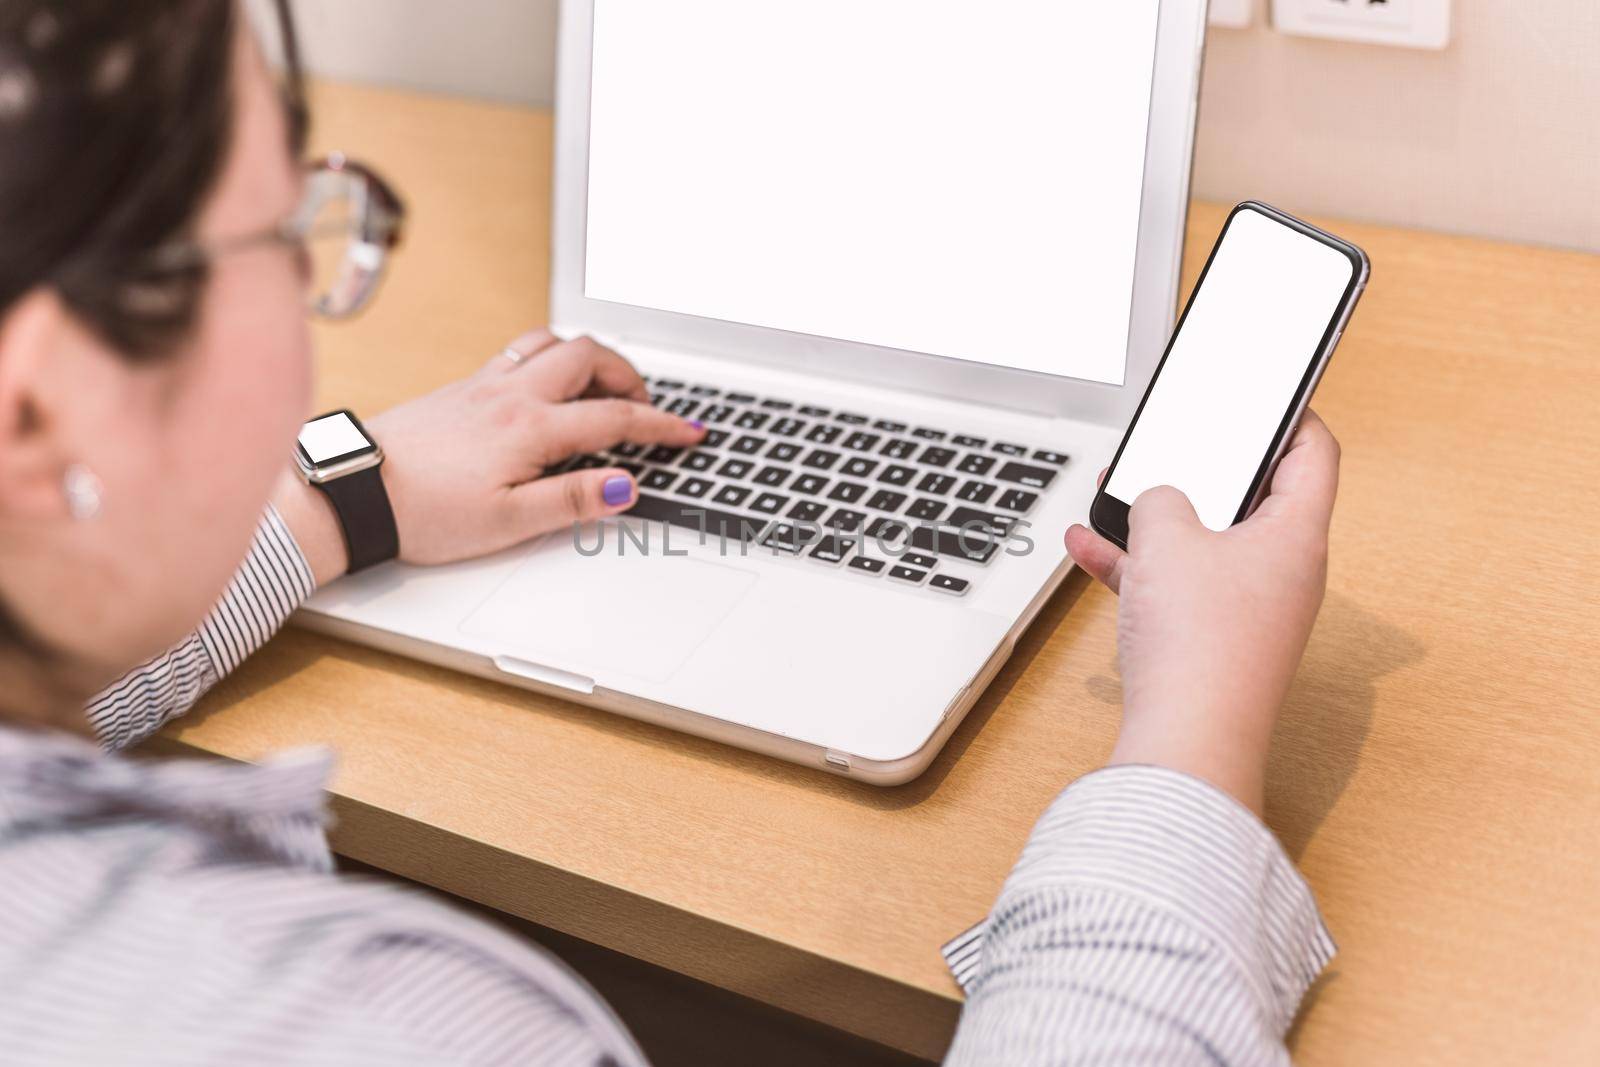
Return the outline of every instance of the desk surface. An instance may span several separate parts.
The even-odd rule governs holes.
[[[1600,258],[1335,222],[1373,256],[1374,282],[1317,398],[1346,449],[1327,601],[1284,717],[1270,772],[1269,820],[1311,881],[1343,951],[1313,993],[1292,1040],[1301,1064],[1585,1062],[1600,1060],[1600,635],[1600,418]],[[905,1050],[938,1056],[961,1006],[935,948],[986,911],[1036,817],[1062,786],[1106,758],[1118,717],[1113,598],[1074,574],[928,774],[903,788],[881,790],[292,629],[259,653],[168,735],[183,747],[247,759],[296,744],[329,743],[344,757],[334,785],[335,847],[354,858]],[[318,141],[376,161],[409,197],[416,223],[385,292],[367,318],[320,332],[322,403],[374,411],[471,370],[545,310],[551,117],[543,112],[328,85],[318,90]],[[1189,278],[1221,225],[1221,207],[1197,204],[1189,232]]]

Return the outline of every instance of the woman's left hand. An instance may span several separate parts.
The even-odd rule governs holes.
[[[547,469],[576,454],[600,450],[624,441],[688,448],[703,439],[704,427],[651,407],[644,383],[626,359],[585,336],[564,342],[542,329],[519,337],[510,347],[524,357],[520,364],[502,353],[472,375],[368,420],[365,425],[386,453],[382,473],[399,529],[400,559],[414,564],[437,564],[484,555],[570,524],[621,513],[633,504],[637,490],[631,475],[619,468],[598,468],[545,477]],[[347,553],[330,505],[290,471],[273,499],[306,555],[319,586],[344,573]]]

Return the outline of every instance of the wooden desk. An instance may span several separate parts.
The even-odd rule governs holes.
[[[1345,446],[1329,596],[1283,722],[1270,779],[1270,820],[1313,884],[1343,951],[1311,998],[1293,1041],[1301,1064],[1600,1062],[1600,501],[1600,258],[1336,222],[1373,255],[1374,283],[1317,399]],[[1106,757],[1118,718],[1113,598],[1076,575],[1048,608],[947,750],[921,780],[888,792],[294,630],[259,653],[171,734],[192,749],[247,759],[287,746],[328,743],[344,756],[334,787],[335,846],[346,855],[901,1049],[935,1057],[945,1048],[961,1004],[935,949],[987,910],[1037,815],[1062,786]],[[545,310],[551,117],[541,112],[330,86],[318,93],[319,140],[376,161],[409,196],[416,227],[377,308],[359,322],[322,331],[321,402],[373,411],[471,370]],[[1189,270],[1215,238],[1223,210],[1201,204],[1191,220]]]

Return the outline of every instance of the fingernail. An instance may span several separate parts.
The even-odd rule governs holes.
[[[609,506],[615,506],[627,503],[633,498],[633,487],[631,479],[625,476],[613,476],[605,481],[603,487],[603,501]]]
[[[703,422],[699,420],[690,420],[689,425],[697,431],[705,430],[705,426]]]

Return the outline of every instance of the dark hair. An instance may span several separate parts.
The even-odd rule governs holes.
[[[156,249],[192,236],[193,223],[221,171],[232,138],[233,58],[241,10],[233,0],[0,0],[0,317],[28,292],[43,285],[56,291],[73,314],[128,359],[152,359],[170,350],[192,327],[206,276],[204,267],[155,275],[147,267]],[[274,0],[280,28],[292,153],[299,154],[307,127],[298,50],[286,0]],[[0,603],[0,650],[17,649],[50,659],[52,654]]]
[[[53,288],[77,317],[128,358],[144,358],[167,351],[191,327],[205,277],[204,268],[155,276],[145,269],[154,250],[188,236],[204,198],[216,182],[231,142],[234,36],[241,13],[235,0],[0,0],[0,315],[38,285]],[[286,0],[275,0],[283,35],[292,148],[297,153],[306,128],[298,56]]]

